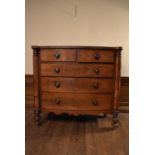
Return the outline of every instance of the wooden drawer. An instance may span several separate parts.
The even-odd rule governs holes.
[[[66,93],[43,93],[41,96],[41,98],[42,108],[52,110],[110,110],[112,109],[113,97],[111,94],[84,94]]]
[[[78,53],[78,62],[92,62],[105,63],[103,62],[108,63],[113,63],[114,61],[114,53],[113,51],[99,50],[79,50]]]
[[[114,80],[111,78],[70,78],[52,77],[42,77],[41,80],[41,91],[48,92],[71,92],[96,93],[111,93],[113,92],[114,84]]]
[[[42,63],[41,66],[41,76],[62,76],[79,77],[112,77],[113,75],[113,64],[80,64],[52,64]]]
[[[71,49],[42,49],[41,54],[40,52],[40,57],[41,61],[51,61],[53,62],[66,61],[70,62],[75,61],[76,55],[76,51]]]

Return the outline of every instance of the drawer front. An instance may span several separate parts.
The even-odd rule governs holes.
[[[78,64],[52,64],[42,63],[41,66],[41,76],[63,76],[80,77],[112,77],[113,75],[113,67],[115,67],[111,64]]]
[[[73,92],[90,93],[111,93],[113,92],[114,82],[112,78],[77,78],[68,78],[50,77],[42,77],[41,80],[41,91],[48,92]]]
[[[114,53],[113,51],[93,50],[82,50],[78,51],[78,62],[97,62],[102,63],[104,62],[107,63],[105,62],[109,63],[113,63],[114,61]]]
[[[71,49],[43,49],[42,51],[41,49],[40,57],[41,61],[50,61],[54,62],[65,61],[70,61],[68,62],[73,61],[75,61],[76,55],[76,51]]]
[[[42,109],[43,108],[53,110],[108,110],[112,109],[113,97],[112,95],[108,94],[84,94],[66,93],[43,93],[41,96]]]

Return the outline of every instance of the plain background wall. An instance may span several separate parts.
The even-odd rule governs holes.
[[[128,44],[128,22],[129,18],[128,16],[129,12],[128,7],[128,0],[26,0],[26,38],[25,51],[26,63],[25,74],[33,74],[32,57],[32,52],[31,45],[74,45],[107,46],[123,46],[122,57],[122,67],[121,76],[129,76],[129,66],[128,55],[129,51]]]

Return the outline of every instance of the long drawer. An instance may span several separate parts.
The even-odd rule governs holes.
[[[53,110],[110,110],[112,107],[113,100],[113,96],[110,94],[84,94],[66,93],[43,93],[42,92],[41,97],[42,108]]]
[[[113,77],[113,64],[80,64],[60,64],[42,63],[41,66],[41,76],[63,76],[80,77]]]
[[[111,78],[70,78],[52,77],[42,77],[41,80],[41,91],[48,92],[73,92],[90,93],[111,93],[113,92],[114,84],[114,80]]]

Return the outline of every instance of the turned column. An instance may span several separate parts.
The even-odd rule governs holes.
[[[121,79],[120,74],[121,76],[121,52],[122,48],[120,48],[122,47],[118,48],[115,54],[115,74],[114,72],[115,76],[114,74],[115,78],[114,89],[115,89],[114,98],[113,115],[113,126],[115,127],[119,126],[119,112],[120,96],[120,91]]]
[[[36,124],[39,125],[40,123],[41,118],[40,113],[41,113],[39,99],[39,49],[37,48],[33,48],[33,67],[34,83],[34,112]]]

